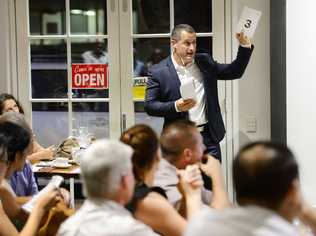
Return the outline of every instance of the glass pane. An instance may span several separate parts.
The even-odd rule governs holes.
[[[102,34],[107,34],[107,0],[70,0],[70,9],[71,31],[72,34],[82,34],[86,35],[87,34],[91,35]]]
[[[36,139],[42,146],[47,147],[51,145],[60,143],[64,139],[69,136],[68,131],[68,103],[32,103],[32,119],[33,125],[32,123],[33,132],[36,136]]]
[[[71,44],[72,52],[72,63],[93,64],[108,64],[108,56],[107,39],[93,39],[73,39]],[[72,89],[74,99],[75,98],[108,98],[108,89]],[[106,71],[104,76],[107,75]]]
[[[34,98],[67,98],[67,76],[66,43],[64,40],[46,39],[44,40],[31,40],[31,74],[32,96]]]
[[[180,24],[188,24],[192,26],[196,31],[197,32],[212,32],[212,1],[210,0],[175,0],[174,5],[175,25]]]
[[[168,56],[170,52],[170,45],[169,38],[153,38],[151,39],[134,39],[133,48],[134,46],[134,77],[142,76],[146,76],[147,74],[147,68],[152,65],[157,63]]]
[[[84,128],[87,133],[93,136],[98,139],[102,138],[109,137],[109,107],[108,102],[82,102],[78,103],[76,102],[72,104],[73,106],[73,133],[75,134],[80,129]]]
[[[197,40],[197,53],[210,53],[208,54],[212,55],[212,37],[198,37]]]
[[[149,125],[159,134],[161,132],[163,124],[163,119],[156,117],[148,116],[144,110],[144,101],[145,92],[148,67],[159,62],[170,54],[170,45],[169,38],[158,38],[154,39],[134,39],[134,71],[133,96],[134,100],[139,100],[134,102],[135,115],[135,119],[136,123],[143,123]]]
[[[160,135],[163,125],[163,118],[150,116],[147,115],[144,110],[144,102],[134,102],[135,115],[135,119],[136,123],[146,124],[153,128],[156,132],[159,136]]]
[[[44,1],[42,0],[29,0],[29,11],[30,33],[32,35],[60,35],[65,34],[66,30],[65,21],[66,23],[65,10],[65,0]]]
[[[170,33],[170,11],[169,0],[133,0],[133,34],[158,33]]]

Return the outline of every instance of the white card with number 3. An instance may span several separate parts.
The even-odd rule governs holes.
[[[244,7],[243,11],[239,20],[237,27],[237,31],[238,33],[242,32],[249,38],[253,38],[253,36],[254,34],[260,19],[262,12],[259,11],[248,7]]]

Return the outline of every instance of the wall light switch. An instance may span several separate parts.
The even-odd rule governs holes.
[[[250,133],[254,133],[257,132],[257,121],[255,116],[248,116],[246,119],[246,132]]]

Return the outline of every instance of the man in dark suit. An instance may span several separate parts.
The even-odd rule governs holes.
[[[149,78],[147,84],[145,103],[145,109],[148,114],[154,116],[164,117],[164,126],[168,123],[180,119],[189,119],[195,122],[202,135],[208,153],[221,160],[221,153],[219,143],[223,138],[225,134],[225,129],[220,110],[218,98],[217,80],[230,80],[240,78],[243,74],[249,61],[253,48],[248,38],[242,33],[236,35],[240,45],[236,59],[230,64],[221,64],[214,61],[211,55],[204,53],[196,54],[196,35],[195,30],[189,25],[181,24],[172,29],[171,38],[172,55],[153,66],[149,70]],[[190,98],[186,99],[182,98],[180,92],[180,86],[186,81],[191,81],[193,85],[195,94],[195,99]]]

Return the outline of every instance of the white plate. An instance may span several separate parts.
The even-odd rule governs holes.
[[[55,163],[54,162],[52,166],[56,168],[67,168],[71,166],[72,165],[68,163],[64,164]]]
[[[51,167],[52,166],[52,162],[46,161],[42,161],[40,162],[35,164],[36,167]]]

